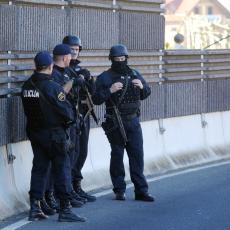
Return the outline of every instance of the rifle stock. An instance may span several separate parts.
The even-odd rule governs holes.
[[[121,133],[122,138],[124,142],[125,145],[128,141],[124,126],[119,112],[116,106],[117,105],[113,105],[113,107],[116,119],[117,119],[118,124],[120,133]]]
[[[96,115],[95,113],[94,106],[92,99],[86,87],[84,87],[84,89],[86,93],[87,99],[86,98],[86,103],[88,107],[88,110],[84,118],[85,120],[89,114],[91,114],[93,118],[97,125],[99,124],[99,120]]]

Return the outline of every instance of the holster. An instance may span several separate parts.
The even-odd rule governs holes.
[[[73,142],[72,144],[72,142],[70,138],[70,131],[69,129],[57,128],[53,128],[55,129],[51,129],[51,141],[59,145],[65,150],[66,150],[67,153],[71,150]]]
[[[123,142],[122,137],[120,133],[118,124],[115,123],[117,122],[113,119],[106,119],[106,121],[102,122],[102,124],[101,125],[110,144],[123,145],[124,145],[124,140]]]

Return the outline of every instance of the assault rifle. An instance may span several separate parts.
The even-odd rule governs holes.
[[[97,125],[99,124],[99,120],[96,115],[94,108],[94,105],[90,94],[86,86],[82,86],[84,87],[81,87],[84,91],[86,94],[86,100],[84,101],[88,108],[88,110],[85,116],[84,117],[84,121],[85,121],[87,117],[91,114],[93,118]],[[78,78],[79,77],[83,77],[84,79],[84,76],[80,74],[78,75],[70,66],[68,69],[74,76]]]
[[[115,117],[119,128],[120,133],[124,142],[125,145],[128,141],[128,139],[126,133],[120,113],[116,105],[113,103],[112,109],[113,107]]]
[[[91,114],[93,118],[97,125],[99,125],[99,120],[96,115],[95,113],[94,106],[91,96],[86,86],[84,86],[83,89],[85,91],[86,95],[86,100],[84,101],[86,104],[88,108],[88,110],[84,117],[84,122],[87,118],[90,114]]]

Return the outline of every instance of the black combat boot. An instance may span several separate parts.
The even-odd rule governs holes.
[[[73,189],[71,192],[71,196],[75,198],[75,199],[80,201],[85,204],[87,201],[87,199],[79,196]]]
[[[142,193],[144,194],[135,194],[135,200],[142,201],[150,202],[154,202],[155,201],[154,196],[153,198],[150,194],[146,193]]]
[[[59,205],[54,196],[53,192],[47,192],[46,191],[45,196],[46,201],[50,208],[51,208],[57,211],[59,210]]]
[[[78,199],[77,200],[73,194],[70,194],[69,200],[72,207],[79,208],[77,207],[82,207],[84,204],[84,202]]]
[[[43,197],[43,198],[40,202],[40,206],[42,210],[44,213],[44,214],[49,215],[54,215],[56,213],[56,209],[52,209],[47,203],[45,199],[45,197]]]
[[[96,201],[96,197],[91,195],[90,195],[84,191],[81,187],[81,181],[76,181],[74,182],[73,183],[73,187],[76,193],[81,197],[87,199],[88,202],[92,202]]]
[[[118,192],[116,193],[115,194],[115,199],[117,200],[121,200],[122,201],[126,200],[125,193],[123,192]]]
[[[30,207],[29,216],[28,220],[31,221],[39,220],[43,219],[47,219],[48,217],[49,216],[45,215],[41,209],[40,204],[40,200],[32,198],[30,198]]]
[[[86,218],[78,216],[79,215],[74,214],[71,210],[71,206],[69,201],[67,200],[60,200],[60,207],[58,221],[61,222],[85,222],[86,220]]]

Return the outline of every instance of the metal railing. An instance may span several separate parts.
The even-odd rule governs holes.
[[[207,50],[203,51],[197,50],[165,50],[167,51],[152,52],[148,51],[144,52],[136,52],[134,51],[130,52],[129,64],[134,68],[141,72],[148,82],[157,82],[161,83],[164,82],[185,81],[198,80],[203,81],[209,79],[221,79],[230,77],[230,50]],[[0,96],[12,95],[17,94],[20,90],[21,84],[30,76],[34,69],[33,58],[36,53],[0,53]],[[89,51],[87,52],[82,52],[81,55],[82,65],[90,70],[93,76],[96,76],[109,67],[110,63],[108,59],[108,51]]]
[[[142,115],[141,117],[142,121],[159,119],[161,124],[163,119],[171,117],[192,115],[193,114],[203,114],[211,112],[230,110],[230,50],[208,50],[204,51],[196,50],[167,50],[163,51],[130,52],[129,62],[131,66],[139,71],[149,83],[152,89],[152,94],[147,100],[143,101],[141,109]],[[0,145],[11,142],[15,142],[26,139],[25,128],[25,119],[21,101],[18,95],[20,91],[22,83],[30,76],[34,68],[32,59],[35,53],[0,53],[0,97],[0,120],[2,129],[0,133]],[[81,53],[82,66],[88,68],[94,76],[109,68],[108,51],[89,51]],[[103,121],[103,107],[97,105],[96,110],[98,115]],[[96,127],[95,123],[92,120],[92,127]],[[163,130],[162,126],[159,130]]]
[[[3,0],[3,2],[7,3],[11,2],[17,5],[33,5],[48,6],[73,7],[87,7],[106,9],[123,10],[143,12],[148,12],[163,13],[163,9],[159,5],[164,3],[164,0],[121,0],[117,1],[109,0],[86,0],[88,1],[82,0],[23,0],[5,1]]]

